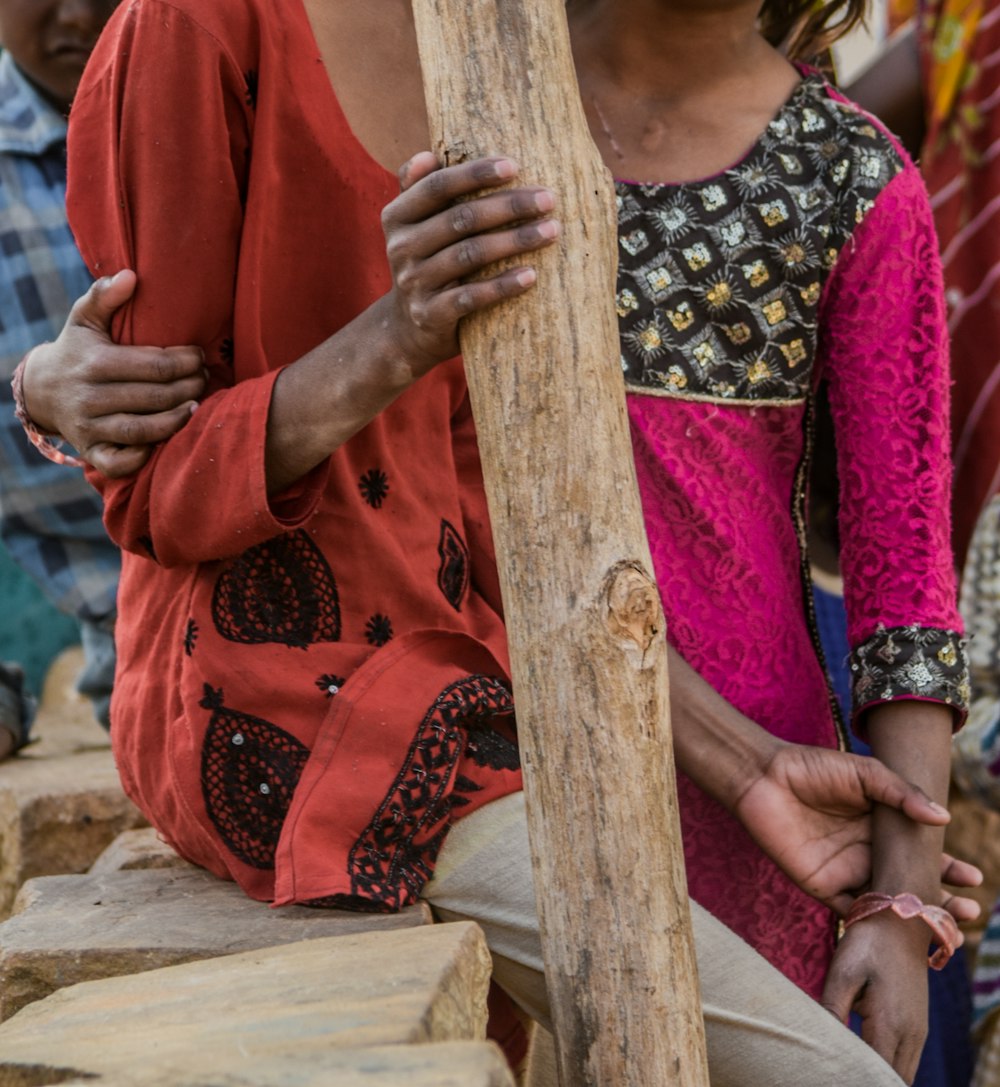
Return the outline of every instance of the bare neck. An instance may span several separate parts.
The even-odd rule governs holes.
[[[750,147],[792,91],[799,78],[795,69],[764,41],[755,28],[758,0],[593,0],[570,0],[568,11],[581,94],[595,140],[609,168],[617,177],[676,183],[714,175],[740,158]]]
[[[417,44],[410,0],[302,0],[336,97],[355,136],[373,158],[388,171],[395,172],[410,156],[430,146]]]
[[[710,176],[732,163],[746,151],[793,89],[798,73],[755,33],[755,15],[759,0],[570,0],[567,10],[582,96],[594,139],[612,173],[623,178],[671,182]],[[368,4],[350,0],[302,0],[341,107],[358,140],[376,161],[393,172],[413,154],[429,146],[422,82],[410,0],[380,0]]]

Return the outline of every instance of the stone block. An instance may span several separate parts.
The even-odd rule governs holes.
[[[20,884],[34,876],[84,872],[121,832],[145,825],[145,820],[123,794],[113,762],[107,733],[96,723],[89,702],[75,691],[75,679],[82,665],[82,651],[77,647],[62,654],[53,664],[47,676],[33,735],[37,740],[16,757],[0,764],[0,920],[8,915]]]
[[[491,960],[481,930],[470,922],[313,940],[72,986],[27,1007],[0,1027],[0,1087],[99,1079],[142,1086],[177,1084],[414,1083],[371,1054],[358,1055],[350,1079],[338,1075],[337,1062],[351,1050],[450,1042],[476,1042],[484,1039]],[[505,1084],[495,1076],[482,1084]],[[447,1080],[424,1079],[441,1087]]]
[[[192,867],[167,844],[161,840],[156,830],[150,826],[121,833],[95,861],[88,870],[91,875],[101,875],[120,871],[186,867]]]
[[[227,1071],[224,1079],[218,1075],[185,1068],[180,1074],[154,1070],[132,1077],[126,1075],[100,1076],[96,1079],[63,1081],[50,1079],[60,1071],[39,1067],[16,1080],[18,1087],[33,1087],[58,1082],[64,1087],[514,1087],[515,1082],[499,1050],[490,1043],[456,1042],[436,1044],[333,1050],[328,1053],[261,1062],[250,1068]]]
[[[0,1021],[66,985],[309,939],[372,932],[382,934],[431,924],[430,908],[422,903],[398,914],[371,914],[293,907],[276,909],[250,899],[234,884],[225,882],[191,865],[183,868],[124,871],[87,875],[40,878],[27,882],[16,899],[14,914],[0,926]]]
[[[146,824],[144,819],[123,793],[109,749],[80,750],[69,754],[48,754],[41,743],[0,765],[0,919],[8,915],[18,889],[25,880],[42,875],[84,872],[121,832]]]

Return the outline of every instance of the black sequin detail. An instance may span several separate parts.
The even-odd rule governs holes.
[[[374,646],[381,647],[390,641],[393,635],[392,625],[389,617],[376,612],[367,622],[365,629],[366,640]]]
[[[318,689],[325,694],[327,698],[331,698],[338,694],[340,689],[346,681],[343,677],[330,674],[324,674],[315,679],[315,684]]]
[[[470,558],[468,549],[463,539],[447,520],[442,520],[438,551],[441,560],[438,575],[438,585],[449,604],[458,612],[461,608],[461,604],[468,591],[470,579]]]
[[[338,591],[333,574],[325,558],[306,532],[297,529],[249,549],[225,570],[216,583],[212,603],[213,619],[220,634],[231,641],[248,644],[278,643],[303,648],[313,643],[338,641],[342,633]]]
[[[212,712],[202,751],[201,774],[203,797],[209,817],[226,846],[239,860],[256,869],[273,869],[277,843],[298,782],[309,755],[308,749],[293,736],[272,723],[223,706],[223,692],[206,684],[201,706]]]
[[[470,735],[494,731],[491,724],[503,721],[513,728],[513,701],[509,689],[497,678],[472,674],[450,685],[439,694],[422,721],[396,779],[368,827],[356,841],[349,854],[351,893],[316,902],[341,908],[397,909],[413,900],[429,877],[447,830],[451,808],[462,801],[449,793],[449,787]],[[355,898],[366,905],[350,905]]]
[[[196,645],[199,632],[199,627],[193,618],[188,620],[184,638],[184,648],[186,655],[191,656],[193,653]]]
[[[364,474],[359,481],[359,488],[365,501],[374,509],[380,509],[389,492],[388,476],[378,468],[373,468]]]

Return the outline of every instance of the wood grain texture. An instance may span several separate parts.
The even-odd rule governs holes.
[[[562,0],[413,0],[434,149],[446,162],[501,152],[520,162],[522,183],[548,185],[557,192],[562,242],[538,256],[539,285],[527,297],[464,322],[461,337],[482,455],[508,624],[546,966],[564,1087],[708,1083],[672,765],[664,621],[651,567],[630,447],[615,309],[616,234],[613,188],[589,135],[579,99]]]

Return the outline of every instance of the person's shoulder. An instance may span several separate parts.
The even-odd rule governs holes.
[[[214,41],[221,51],[241,53],[248,49],[256,51],[271,28],[286,23],[292,16],[290,3],[271,4],[264,0],[123,0],[109,21],[101,42],[155,38],[160,41],[183,33],[196,34]]]
[[[902,171],[915,169],[913,162],[900,141],[879,118],[865,110],[825,78],[818,75],[814,77],[817,93],[824,103],[825,111],[832,120],[837,132],[837,137],[853,150],[857,149],[869,156],[879,156],[890,169],[890,177]]]

